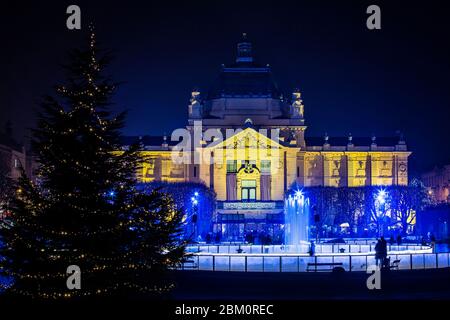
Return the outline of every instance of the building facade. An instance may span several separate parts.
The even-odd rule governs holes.
[[[36,164],[31,155],[26,151],[25,147],[19,145],[10,138],[0,133],[0,222],[7,214],[7,213],[2,206],[7,199],[8,192],[6,191],[10,190],[10,180],[17,181],[20,177],[23,170],[30,179],[35,180],[34,172],[36,168]]]
[[[300,91],[295,89],[290,99],[286,99],[273,80],[271,69],[268,65],[258,65],[253,59],[251,43],[244,39],[237,47],[237,57],[235,63],[222,67],[219,75],[205,95],[198,91],[193,91],[188,108],[188,124],[186,128],[190,138],[181,142],[177,134],[167,137],[141,137],[148,158],[139,175],[144,183],[158,180],[172,182],[194,181],[204,183],[217,193],[217,219],[213,221],[216,231],[221,232],[226,239],[241,237],[245,230],[259,230],[265,228],[274,233],[283,225],[283,212],[285,192],[295,183],[300,187],[316,186],[349,187],[379,185],[408,185],[408,157],[410,153],[403,138],[387,138],[327,137],[308,137],[305,110]]]
[[[450,203],[450,165],[446,165],[440,168],[436,167],[430,171],[422,174],[421,178],[424,184],[427,188],[429,194],[435,202],[440,203]]]
[[[36,165],[30,153],[26,151],[25,147],[8,144],[0,144],[0,175],[5,176],[14,180],[17,180],[21,175],[23,169],[29,178],[34,179],[34,172],[36,168]]]

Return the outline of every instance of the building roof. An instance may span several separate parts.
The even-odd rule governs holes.
[[[207,99],[227,98],[231,97],[235,98],[246,97],[258,97],[280,99],[281,97],[281,93],[274,81],[269,67],[246,66],[240,65],[239,63],[229,67],[224,67],[218,77],[209,90],[207,95]]]
[[[398,145],[400,140],[399,137],[376,137],[375,143],[379,146],[393,146]],[[347,146],[349,143],[349,137],[328,137],[328,143],[332,146]],[[371,137],[352,137],[351,143],[356,146],[370,146],[373,142]],[[325,140],[324,137],[305,137],[306,145],[309,146],[321,146],[325,144]]]
[[[237,46],[237,52],[236,63],[223,67],[219,75],[210,88],[206,97],[207,100],[228,97],[233,97],[237,98],[244,97],[259,97],[280,99],[281,93],[272,77],[270,66],[264,66],[254,63],[252,51],[252,44],[247,41],[246,34],[243,34],[243,39]]]
[[[180,142],[176,141],[171,141],[170,137],[167,137],[165,141],[163,136],[152,136],[147,135],[143,136],[122,136],[121,139],[121,143],[123,146],[127,146],[131,145],[135,143],[142,142],[144,146],[150,146],[159,147],[166,143],[170,146],[173,146],[178,144]]]
[[[164,136],[124,136],[120,139],[123,146],[126,146],[141,141],[145,147],[161,147],[165,142],[169,146],[173,146],[177,145],[180,141],[171,141],[170,136],[167,136],[166,140],[164,140]],[[377,146],[384,147],[393,147],[399,144],[399,137],[377,137],[375,141]],[[328,143],[332,146],[347,146],[349,142],[348,137],[328,137]],[[352,142],[354,146],[370,146],[373,141],[371,137],[352,137]],[[306,146],[323,146],[325,142],[324,137],[306,137]],[[280,142],[281,144],[288,145],[288,144],[284,142]]]

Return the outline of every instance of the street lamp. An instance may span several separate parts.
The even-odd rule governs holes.
[[[197,230],[198,212],[198,201],[199,193],[197,192],[195,192],[193,197],[191,197],[192,207],[192,216],[191,221],[194,227],[194,237],[196,240],[197,236]]]
[[[384,229],[385,216],[386,212],[385,207],[387,195],[387,193],[382,187],[378,192],[376,196],[376,202],[375,204],[379,212],[379,215],[377,211],[377,219],[378,219],[382,218],[383,226]],[[377,221],[379,236],[382,233],[379,227],[379,221]]]
[[[314,222],[316,226],[316,243],[320,242],[319,241],[319,235],[320,229],[319,231],[320,225],[320,216],[317,212],[317,207],[318,206],[314,205],[312,207],[313,212]]]
[[[387,194],[385,190],[384,189],[380,189],[378,192],[377,196],[377,200],[381,206],[382,205],[386,203],[385,202]]]
[[[296,190],[295,192],[295,196],[297,199],[301,199],[303,196],[303,192],[300,190]]]

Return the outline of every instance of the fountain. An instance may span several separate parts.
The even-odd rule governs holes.
[[[302,272],[317,271],[317,265],[339,265],[346,271],[355,271],[366,272],[370,266],[376,265],[375,252],[376,239],[372,238],[354,239],[346,239],[345,243],[324,242],[316,243],[314,253],[310,253],[311,245],[309,241],[310,200],[299,190],[286,197],[284,205],[284,244],[261,245],[243,242],[239,243],[199,244],[187,246],[186,251],[191,255],[179,268],[185,270],[224,271],[247,272]],[[450,253],[446,252],[435,254],[430,246],[424,246],[418,243],[404,245],[388,244],[388,256],[399,270],[423,269],[428,268],[450,268]],[[312,271],[311,266],[316,266]],[[330,272],[334,269],[330,268]]]
[[[309,198],[306,198],[301,191],[296,191],[294,195],[289,195],[285,200],[285,245],[290,247],[298,252],[302,252],[297,250],[300,244],[302,248],[308,242],[309,228],[309,221],[310,211]]]

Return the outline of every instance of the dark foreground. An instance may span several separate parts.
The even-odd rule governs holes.
[[[243,319],[276,320],[293,319],[292,314],[299,314],[300,310],[312,310],[321,314],[329,314],[334,319],[348,318],[355,314],[354,308],[356,299],[359,306],[367,315],[377,311],[381,315],[391,308],[401,310],[402,318],[407,319],[417,314],[418,310],[427,310],[427,317],[432,318],[439,317],[436,313],[447,307],[436,302],[447,303],[450,299],[450,269],[435,270],[393,271],[381,274],[381,290],[368,290],[366,284],[369,275],[362,273],[276,273],[181,271],[174,271],[168,276],[177,283],[174,291],[169,295],[155,297],[151,296],[100,298],[56,303],[49,301],[38,303],[0,298],[0,308],[12,310],[15,314],[36,309],[37,312],[45,312],[45,317],[49,316],[48,311],[52,310],[59,319],[67,314],[85,316],[87,311],[90,315],[100,314],[104,319],[105,313],[116,316],[124,314],[127,319],[140,318],[160,320],[169,319],[181,320],[212,319],[221,319],[238,320]],[[272,306],[273,314],[220,314],[224,307]],[[210,308],[208,315],[201,314],[177,313],[180,308],[191,308]],[[299,319],[307,317],[305,312],[303,317],[294,317]],[[425,305],[423,300],[427,300],[430,305]]]
[[[369,290],[366,284],[369,274],[357,272],[337,274],[329,273],[264,273],[222,272],[192,271],[176,271],[171,275],[178,285],[173,293],[172,298],[178,300],[323,300],[390,300],[394,299],[401,300],[450,300],[450,269],[429,270],[399,271],[383,272],[381,276],[381,290]]]

